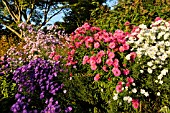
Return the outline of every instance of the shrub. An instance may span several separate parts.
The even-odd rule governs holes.
[[[11,110],[14,112],[55,112],[57,113],[61,111],[59,103],[55,98],[55,95],[57,95],[57,92],[62,89],[63,85],[64,84],[59,83],[57,77],[62,70],[59,65],[59,62],[55,62],[54,64],[49,64],[51,63],[47,61],[39,58],[38,59],[30,61],[27,65],[23,65],[23,66],[16,69],[14,73],[13,79],[16,83],[18,88],[17,94],[15,95],[16,103],[12,105]],[[72,111],[71,110],[70,106],[66,112]]]
[[[93,13],[91,21],[92,25],[100,27],[101,29],[105,29],[110,32],[113,32],[118,29],[129,31],[130,31],[131,28],[129,28],[126,26],[124,26],[125,22],[130,22],[132,26],[137,26],[144,23],[149,27],[150,23],[157,17],[160,17],[164,19],[169,20],[170,19],[169,10],[170,12],[169,4],[170,6],[169,2],[167,3],[159,2],[155,2],[155,0],[145,1],[135,2],[135,0],[129,0],[127,1],[122,1],[115,5],[112,10],[105,12],[101,12],[101,14],[99,14],[97,13],[97,16]],[[96,11],[98,12],[100,11]]]
[[[132,32],[127,38],[128,39],[127,43],[131,45],[132,49],[137,53],[137,57],[136,62],[132,69],[133,69],[132,74],[131,76],[135,79],[137,83],[138,89],[137,95],[141,94],[145,95],[145,96],[139,96],[140,99],[142,103],[141,112],[158,112],[158,110],[165,106],[169,107],[170,105],[169,89],[170,83],[169,71],[170,67],[169,63],[170,59],[169,60],[170,54],[170,47],[169,49],[170,43],[170,31],[169,33],[170,27],[170,23],[158,17],[157,17],[153,23],[151,24],[150,28],[147,28],[147,26],[143,24],[140,25],[135,29]],[[147,96],[146,96],[146,92],[148,92]]]
[[[102,106],[98,106],[97,108],[97,112],[101,112],[106,112],[108,109],[108,113],[111,109],[115,108],[115,105],[111,105],[112,102],[116,103],[113,99],[114,95],[117,101],[118,95],[121,97],[130,96],[132,95],[128,101],[130,104],[132,101],[132,105],[136,108],[138,107],[139,103],[135,96],[133,97],[133,96],[130,92],[133,87],[134,82],[135,82],[133,78],[129,75],[131,70],[130,66],[132,65],[134,61],[136,56],[135,52],[131,51],[129,46],[126,42],[125,38],[127,34],[120,30],[116,30],[115,33],[106,32],[105,30],[101,30],[100,28],[91,26],[89,24],[85,23],[82,27],[77,28],[74,33],[71,34],[71,42],[69,46],[70,50],[68,53],[67,62],[66,66],[69,66],[69,71],[73,76],[72,75],[73,80],[71,81],[74,81],[74,76],[78,76],[75,78],[80,80],[85,77],[89,80],[85,81],[88,83],[82,83],[84,84],[94,84],[88,89],[91,90],[95,90],[95,93],[89,93],[93,95],[93,101],[98,104],[102,102],[104,109],[103,111],[102,110]],[[82,100],[87,102],[90,103],[90,98],[84,96],[84,100],[79,94],[79,96]],[[113,109],[118,112],[123,110]],[[129,58],[125,58],[128,54]],[[101,101],[96,100],[101,98]],[[75,82],[77,82],[76,79]],[[79,89],[82,90],[84,89]]]

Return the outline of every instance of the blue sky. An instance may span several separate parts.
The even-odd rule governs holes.
[[[65,15],[61,12],[61,13],[52,18],[52,19],[47,23],[52,24],[57,21],[63,21],[62,17]],[[117,0],[107,0],[106,4],[110,7],[112,7],[115,3],[116,5]]]

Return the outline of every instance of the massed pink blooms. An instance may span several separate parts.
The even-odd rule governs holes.
[[[95,81],[98,81],[100,78],[100,74],[96,74],[94,78]]]

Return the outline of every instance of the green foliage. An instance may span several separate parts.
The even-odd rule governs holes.
[[[89,21],[91,16],[91,14],[93,11],[94,10],[99,9],[99,7],[101,4],[106,2],[106,0],[85,0],[87,1],[81,0],[76,0],[72,1],[68,0],[69,7],[68,11],[65,12],[65,17],[63,18],[64,22],[61,23],[61,26],[65,29],[67,33],[71,33],[72,32],[78,27],[79,27],[85,23],[83,22]]]
[[[59,95],[60,100],[62,100],[61,106],[62,105],[66,105],[66,103],[70,103],[70,104],[73,108],[73,112],[76,113],[80,113],[78,112],[85,113],[90,113],[88,112],[95,113],[101,113],[106,112],[107,103],[104,101],[103,100],[100,93],[101,91],[99,87],[98,88],[98,83],[94,82],[93,78],[84,74],[80,73],[75,74],[77,75],[73,75],[72,77],[67,76],[70,74],[65,75],[66,78],[64,79],[62,79],[64,84],[64,88],[63,89],[67,90],[66,94],[62,95]],[[70,79],[71,78],[71,81]]]
[[[14,101],[16,90],[16,84],[12,81],[12,77],[13,75],[9,73],[7,74],[6,74],[2,76],[0,76],[0,92],[1,90],[0,95],[0,110],[2,113],[9,112],[10,112],[10,108],[12,105]]]
[[[91,23],[94,25],[112,32],[116,30],[117,29],[126,30],[124,31],[129,31],[130,29],[124,26],[125,21],[129,21],[131,24],[132,25],[138,25],[144,23],[147,25],[148,25],[157,17],[161,17],[161,18],[169,20],[170,18],[170,12],[169,14],[170,9],[170,7],[169,9],[170,4],[166,4],[162,2],[160,3],[154,3],[150,1],[146,2],[146,1],[144,2],[127,1],[123,2],[120,2],[116,5],[113,8],[113,10],[106,12],[102,12],[98,15],[92,15]]]

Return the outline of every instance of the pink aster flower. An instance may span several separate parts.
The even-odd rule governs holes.
[[[91,69],[94,70],[98,69],[97,68],[97,65],[91,65]]]
[[[118,68],[113,68],[112,71],[115,76],[120,76],[121,72]]]
[[[88,56],[84,56],[83,59],[83,60],[82,64],[85,65],[89,59],[89,57]]]
[[[59,55],[55,55],[53,58],[53,60],[57,61],[62,57]]]
[[[55,52],[51,52],[49,56],[49,58],[55,57],[53,56],[57,53]]]
[[[114,67],[117,68],[119,67],[119,60],[118,59],[114,59],[113,64]]]
[[[129,20],[128,22],[127,20],[124,24],[125,26],[129,26],[130,24]]]
[[[119,80],[118,85],[122,85],[122,81],[120,81]]]
[[[115,48],[116,45],[115,42],[110,42],[109,47],[110,48],[112,49]]]
[[[90,60],[90,64],[93,65],[97,64],[96,63],[97,58],[95,56],[91,56],[89,60]]]
[[[127,69],[123,69],[123,73],[124,75],[128,75],[130,71]]]
[[[109,52],[108,56],[110,60],[111,59],[115,57],[115,56],[114,52]]]
[[[81,26],[87,30],[90,30],[91,27],[90,26],[88,23],[84,23],[84,24],[85,25]]]
[[[116,92],[118,93],[122,92],[122,85],[117,85],[116,88]]]
[[[100,50],[97,54],[96,58],[97,57],[101,57],[105,55],[105,52],[102,50]]]
[[[100,43],[99,42],[95,42],[94,44],[94,48],[99,48],[100,47]]]
[[[124,50],[129,50],[129,46],[126,42],[124,45],[123,43]]]
[[[88,37],[87,41],[92,43],[94,41],[92,37]]]
[[[113,64],[113,60],[111,59],[107,59],[106,62],[107,65],[110,66]]]
[[[96,60],[96,63],[99,64],[102,62],[101,58],[99,56]]]
[[[124,52],[125,50],[123,46],[120,46],[119,49],[120,52]]]
[[[95,81],[98,81],[100,78],[100,74],[96,74],[94,78]]]
[[[137,109],[139,106],[139,101],[136,99],[132,99],[132,104],[135,109]]]
[[[135,52],[131,52],[130,55],[131,60],[134,61],[135,57],[136,59],[137,54]]]
[[[80,42],[75,42],[76,49],[77,48],[79,48],[81,44]]]
[[[108,72],[106,65],[105,65],[101,68],[106,72]]]
[[[158,17],[157,18],[156,16],[155,21],[162,20],[162,18]]]
[[[90,48],[92,46],[90,46],[88,41],[85,42],[86,48]]]
[[[129,82],[127,83],[133,83],[134,81],[135,80],[131,77],[127,77],[127,79],[125,79]]]
[[[75,49],[72,49],[70,52],[71,55],[74,55],[75,53]]]

